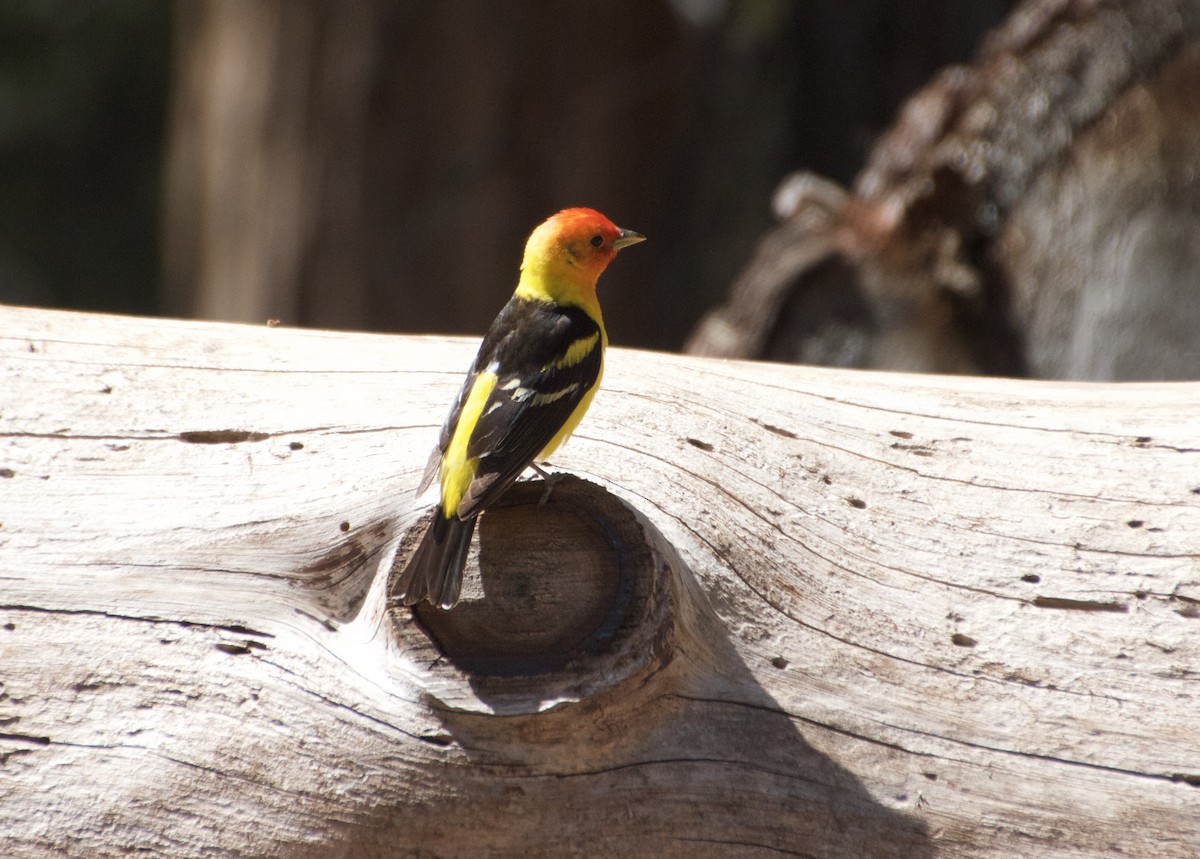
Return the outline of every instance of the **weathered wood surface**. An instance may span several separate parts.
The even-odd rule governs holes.
[[[575,659],[542,691],[536,678],[477,678],[453,660],[438,660],[407,611],[389,614],[385,582],[398,538],[418,516],[410,492],[474,343],[0,309],[0,832],[6,856],[544,856],[585,855],[877,857],[1195,856],[1200,843],[1200,740],[1196,729],[1200,663],[1200,384],[1085,385],[906,376],[704,360],[613,350],[601,396],[555,465],[584,479],[550,504],[559,513],[604,487],[646,537],[634,600],[644,600],[614,639],[627,652]],[[530,557],[559,530],[537,531],[538,507],[523,513]],[[499,540],[479,556],[509,562],[521,550]]]

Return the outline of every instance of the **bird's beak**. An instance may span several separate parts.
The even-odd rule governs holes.
[[[632,230],[620,229],[618,238],[611,243],[614,248],[618,249],[644,241],[646,237]]]

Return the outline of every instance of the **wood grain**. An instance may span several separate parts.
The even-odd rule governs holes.
[[[1200,841],[1200,745],[1195,728],[1200,600],[1200,384],[1097,385],[881,374],[708,360],[613,349],[594,409],[553,464],[633,518],[644,541],[640,610],[620,641],[645,643],[624,656],[604,650],[568,662],[574,686],[528,687],[497,698],[481,678],[412,643],[417,627],[387,606],[387,576],[405,532],[424,512],[411,500],[426,454],[475,345],[472,341],[354,335],[0,308],[0,827],[8,856],[349,856],[1194,856]],[[538,532],[535,509],[524,516],[520,542],[557,539],[559,528]],[[555,599],[565,602],[594,578],[565,575]],[[497,516],[496,562],[510,558],[512,533]]]

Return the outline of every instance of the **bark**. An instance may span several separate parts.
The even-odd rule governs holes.
[[[555,467],[571,474],[540,507],[541,484],[523,484],[481,522],[461,610],[412,612],[388,606],[389,574],[411,545],[423,509],[410,494],[475,343],[0,309],[0,826],[8,856],[547,856],[582,855],[880,857],[1194,856],[1200,841],[1200,748],[1195,729],[1200,607],[1200,450],[1194,441],[1200,384],[1092,385],[893,375],[611,351],[603,391]]]
[[[687,349],[695,354],[770,358],[857,367],[1087,379],[1179,379],[1200,377],[1200,308],[1194,287],[1200,209],[1200,149],[1193,131],[1200,116],[1200,4],[1192,0],[1028,0],[986,40],[973,66],[947,68],[911,99],[876,146],[851,192],[812,176],[796,176],[781,187],[776,204],[789,219],[767,235],[732,289],[729,300],[695,329]]]

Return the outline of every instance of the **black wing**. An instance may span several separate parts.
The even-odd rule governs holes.
[[[602,369],[603,337],[598,323],[580,309],[514,297],[502,310],[484,340],[444,427],[425,479],[429,481],[452,437],[466,399],[480,372],[494,373],[496,382],[470,437],[467,456],[480,458],[478,470],[458,510],[459,517],[473,516],[500,496],[556,435],[598,380]],[[562,360],[570,352],[573,361]]]

